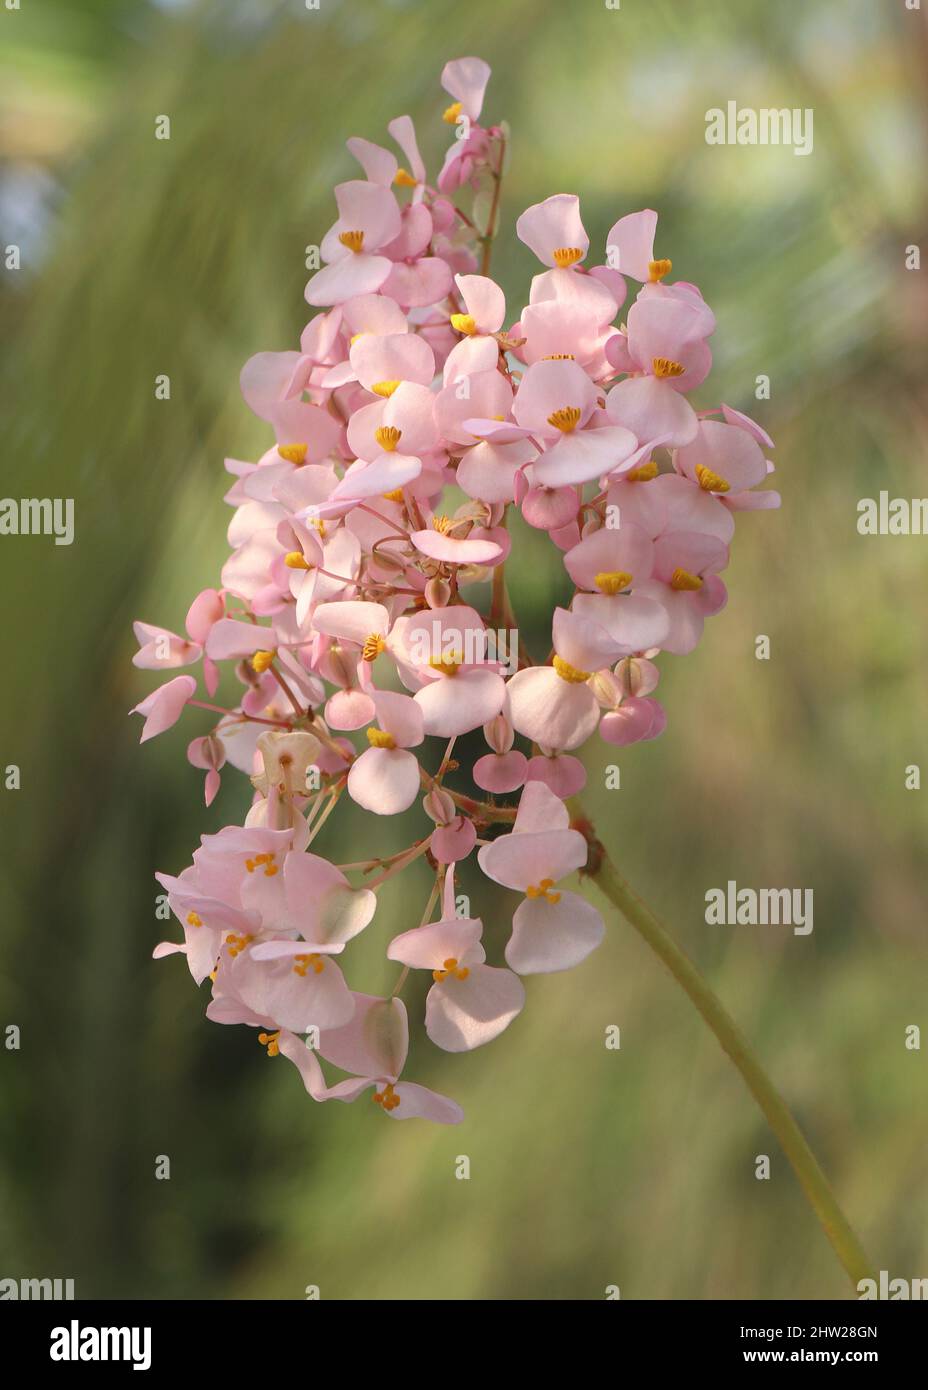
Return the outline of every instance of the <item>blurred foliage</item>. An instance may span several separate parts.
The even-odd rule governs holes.
[[[200,835],[244,813],[244,791],[229,786],[207,812],[180,732],[140,749],[126,712],[153,683],[130,666],[132,617],[180,626],[189,596],[213,580],[225,553],[222,456],[256,457],[263,435],[237,395],[237,370],[254,350],[293,344],[306,320],[304,250],[332,221],[331,184],[354,174],[344,138],[384,139],[387,120],[409,110],[433,170],[448,138],[437,77],[446,58],[476,51],[495,69],[486,111],[515,132],[495,263],[514,319],[534,264],[512,233],[518,211],[554,191],[578,191],[593,242],[626,210],[660,209],[659,252],[703,288],[719,318],[711,398],[755,412],[776,437],[783,512],[739,518],[729,605],[692,659],[661,661],[670,726],[660,742],[621,752],[622,791],[601,791],[608,749],[591,751],[589,804],[617,861],[665,917],[744,1026],[795,1110],[878,1266],[910,1277],[928,1270],[924,1054],[904,1050],[904,1027],[925,1017],[924,793],[904,791],[904,767],[925,761],[925,537],[859,537],[857,499],[925,493],[925,288],[903,254],[924,232],[926,19],[893,0],[624,1],[620,10],[525,0],[323,0],[319,13],[291,3],[45,0],[0,15],[0,243],[22,242],[24,269],[0,275],[3,493],[75,497],[77,538],[71,549],[39,537],[0,543],[7,640],[0,763],[22,766],[23,790],[1,793],[4,947],[0,964],[0,1023],[22,1027],[22,1051],[0,1053],[0,1274],[74,1276],[80,1295],[300,1298],[309,1283],[338,1298],[599,1298],[611,1282],[628,1298],[843,1297],[844,1279],[756,1108],[689,1004],[621,919],[585,967],[528,982],[529,1008],[495,1046],[458,1059],[418,1045],[410,1073],[461,1100],[468,1117],[460,1129],[389,1124],[368,1105],[315,1107],[286,1063],[269,1063],[249,1031],[207,1025],[180,963],[153,964],[155,869],[180,870]],[[704,112],[725,102],[815,108],[815,153],[705,146]],[[727,882],[814,888],[815,932],[705,927],[704,891]],[[523,628],[541,632],[560,583],[552,550],[530,538],[512,588]],[[408,924],[413,886],[390,884],[351,983],[383,988],[382,943]],[[421,820],[372,827],[348,810],[321,846],[338,859],[400,846]],[[513,903],[467,879],[496,960]],[[772,1181],[754,1180],[757,1153],[772,1153]],[[753,401],[759,373],[772,379],[771,403]],[[169,372],[172,400],[155,401],[154,378]],[[604,1049],[606,1025],[622,1026],[621,1051]],[[771,636],[771,661],[754,660],[757,633]],[[171,1156],[171,1182],[154,1180],[157,1154]],[[171,115],[171,141],[153,139],[159,114]],[[470,1182],[452,1176],[459,1153],[472,1161]]]

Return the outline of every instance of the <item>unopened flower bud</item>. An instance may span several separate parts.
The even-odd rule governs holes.
[[[456,815],[456,808],[450,795],[439,787],[433,786],[423,799],[422,806],[428,816],[438,825],[448,825]]]
[[[614,673],[620,687],[622,698],[631,697],[636,698],[646,696],[657,687],[659,679],[659,670],[651,661],[638,657],[628,657],[619,662],[614,669]]]
[[[484,736],[489,747],[497,754],[503,754],[508,752],[512,749],[514,741],[514,730],[510,720],[504,713],[500,713],[483,726]]]
[[[616,675],[606,669],[595,673],[588,683],[598,703],[605,708],[610,709],[616,708],[622,699],[623,693],[622,686]]]
[[[425,590],[425,597],[429,608],[443,608],[448,606],[451,596],[451,586],[447,579],[440,576],[435,576],[426,583]]]

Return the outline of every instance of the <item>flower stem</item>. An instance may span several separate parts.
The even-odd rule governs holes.
[[[683,952],[648,905],[633,890],[592,835],[592,829],[582,812],[576,814],[575,827],[586,833],[591,846],[589,875],[600,890],[633,926],[676,979],[736,1067],[780,1143],[817,1218],[855,1289],[861,1279],[874,1277],[870,1260],[840,1207],[825,1174],[787,1106],[739,1028],[687,955]],[[578,804],[574,799],[571,810],[578,811]]]

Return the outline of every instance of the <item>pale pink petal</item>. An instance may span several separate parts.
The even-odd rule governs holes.
[[[142,714],[145,719],[139,743],[145,742],[172,727],[180,717],[184,708],[196,692],[196,681],[192,676],[183,675],[174,678],[157,689],[129,712]],[[483,723],[485,719],[477,719],[476,724]]]
[[[370,747],[352,764],[348,776],[347,789],[352,799],[365,809],[380,815],[399,814],[413,804],[418,794],[420,785],[419,765],[415,755],[401,748],[384,748]]]
[[[426,1000],[425,1027],[430,1040],[445,1051],[456,1052],[469,1051],[498,1037],[524,1007],[525,992],[520,980],[511,971],[478,964],[470,967],[467,977],[461,980],[450,974],[447,979],[432,986]]]
[[[584,960],[601,942],[605,933],[603,920],[598,911],[583,898],[565,890],[555,905],[544,898],[526,899],[514,913],[512,936],[505,950],[506,963],[519,974],[549,973],[571,968]]]
[[[654,258],[653,250],[658,214],[650,209],[624,216],[614,224],[606,238],[607,253],[610,263],[623,274],[646,284],[650,278],[650,263]]]
[[[486,669],[460,670],[457,675],[430,682],[415,694],[414,698],[423,711],[425,733],[447,738],[469,732],[487,722],[501,710],[507,689],[502,678],[494,672]]]
[[[582,253],[578,260],[582,260],[589,247],[589,240],[580,218],[579,201],[576,195],[556,194],[529,208],[517,219],[516,234],[546,266],[556,266],[554,252],[559,249],[576,249]]]

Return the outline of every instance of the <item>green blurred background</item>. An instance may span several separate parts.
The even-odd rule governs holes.
[[[528,981],[528,1009],[494,1046],[457,1058],[417,1045],[409,1074],[460,1099],[467,1117],[459,1129],[388,1123],[370,1104],[314,1106],[285,1062],[269,1063],[250,1030],[211,1026],[181,962],[154,963],[156,868],[179,872],[200,835],[244,814],[245,792],[232,776],[209,812],[183,748],[208,715],[141,749],[127,712],[156,682],[131,667],[133,616],[179,628],[190,596],[214,580],[226,551],[223,456],[256,457],[266,438],[237,395],[237,371],[253,351],[293,346],[306,319],[304,250],[333,220],[332,183],[356,174],[342,142],[354,133],[385,142],[387,120],[410,111],[432,172],[448,140],[438,76],[445,59],[478,52],[494,69],[485,115],[511,121],[515,138],[494,262],[514,315],[536,266],[511,231],[519,210],[555,191],[578,191],[594,243],[619,215],[649,204],[661,210],[658,248],[718,311],[715,375],[701,394],[754,412],[776,437],[782,512],[740,518],[730,574],[732,601],[691,659],[661,662],[670,728],[660,741],[621,752],[622,791],[603,791],[604,745],[591,750],[589,803],[616,861],[668,922],[751,1037],[810,1138],[877,1267],[908,1277],[928,1274],[925,1053],[905,1050],[904,1027],[925,1024],[924,795],[904,788],[904,767],[925,761],[925,537],[859,537],[857,499],[926,493],[925,274],[904,270],[905,249],[925,234],[926,17],[898,0],[623,0],[621,9],[530,0],[323,0],[320,13],[289,3],[22,0],[20,12],[0,10],[0,244],[22,244],[24,269],[0,274],[3,494],[75,497],[77,537],[70,549],[39,537],[0,541],[6,649],[0,696],[0,763],[21,765],[22,790],[0,792],[3,904],[0,1022],[22,1028],[21,1051],[0,1050],[0,1276],[74,1276],[79,1296],[301,1298],[310,1283],[331,1299],[597,1299],[614,1283],[626,1298],[843,1298],[850,1290],[764,1121],[689,1001],[614,913],[604,946],[579,970]],[[815,889],[815,932],[706,926],[703,893],[727,882]],[[815,153],[705,145],[706,108],[739,105],[815,108]],[[389,889],[350,974],[356,988],[389,988],[382,944],[411,923],[409,874]],[[372,827],[349,810],[330,821],[322,849],[338,860],[395,849],[421,831],[421,814]],[[540,630],[561,587],[550,550],[538,546],[512,577],[522,627]],[[513,902],[483,892],[467,873],[496,960]],[[156,374],[171,376],[172,400],[154,400]],[[772,1155],[772,1180],[754,1179],[758,1153]],[[754,401],[756,375],[770,375],[770,403]],[[755,635],[771,636],[771,660],[754,659]],[[171,115],[171,141],[153,139],[159,114]],[[158,1154],[171,1156],[171,1181],[154,1179]],[[608,1024],[621,1026],[621,1051],[604,1048]],[[459,1154],[471,1158],[470,1182],[453,1177]]]

